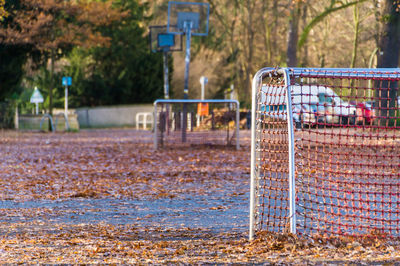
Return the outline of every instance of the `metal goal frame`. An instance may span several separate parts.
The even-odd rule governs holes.
[[[236,150],[240,150],[240,139],[239,135],[240,119],[240,105],[239,101],[235,100],[212,99],[201,100],[199,99],[159,99],[154,102],[154,130],[153,141],[154,149],[157,150],[159,145],[158,140],[158,116],[157,112],[158,108],[158,105],[163,104],[178,104],[180,103],[184,105],[186,104],[205,103],[221,103],[232,104],[236,105],[235,124],[236,146],[235,144]],[[183,141],[184,142],[187,140]]]
[[[289,210],[288,214],[285,216],[287,232],[294,234],[298,233],[296,222],[296,209],[297,205],[296,198],[296,180],[297,176],[295,160],[295,131],[296,129],[293,114],[291,87],[295,85],[295,79],[304,78],[321,78],[328,79],[334,77],[341,79],[358,80],[384,81],[393,80],[396,85],[400,80],[400,68],[363,69],[365,68],[354,69],[328,68],[263,68],[257,72],[253,79],[252,86],[252,108],[251,131],[251,162],[249,228],[249,239],[252,240],[255,236],[259,222],[260,216],[257,209],[260,205],[259,198],[259,193],[261,188],[260,179],[260,171],[262,171],[262,160],[259,155],[262,151],[261,142],[267,142],[270,140],[260,139],[261,131],[264,129],[259,114],[261,113],[260,106],[261,97],[259,92],[263,84],[263,79],[268,77],[279,76],[280,80],[280,84],[285,92],[284,102],[286,110],[285,119],[287,123],[287,160],[285,160],[287,177],[288,202],[287,206]],[[400,129],[396,125],[393,130]],[[395,232],[399,232],[398,228]],[[395,204],[398,204],[397,199]]]

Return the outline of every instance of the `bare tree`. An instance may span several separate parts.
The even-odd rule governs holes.
[[[298,31],[299,33],[299,24],[301,12],[302,5],[302,1],[294,1],[290,0],[289,7],[290,11],[289,22],[288,39],[287,46],[287,66],[292,67],[296,67],[298,63],[297,58],[297,44],[299,36]]]
[[[383,2],[376,0],[287,0],[283,1],[275,0],[207,0],[211,5],[210,22],[210,36],[201,43],[203,49],[198,49],[201,60],[205,58],[210,61],[210,65],[218,66],[213,73],[219,81],[215,83],[225,86],[229,83],[234,83],[240,94],[241,100],[248,102],[250,98],[251,77],[259,68],[269,66],[281,66],[286,62],[288,66],[306,66],[343,67],[354,66],[367,67],[370,58],[377,46],[378,32],[382,26],[381,21],[375,20],[373,14],[380,18],[380,8],[374,8],[374,3]],[[159,9],[157,14],[165,12],[165,7],[168,0],[142,0]],[[357,4],[356,17],[352,16],[353,8]],[[196,65],[197,57],[192,64]],[[221,87],[214,90],[220,91]],[[154,21],[160,21],[158,17]],[[352,27],[354,24],[358,29]]]
[[[318,23],[322,21],[329,15],[335,12],[349,7],[353,5],[367,1],[368,0],[359,0],[347,2],[344,2],[335,0],[331,0],[329,6],[324,9],[324,11],[314,17],[303,30],[301,34],[300,38],[298,42],[298,46],[299,48],[303,46],[310,32]]]
[[[398,6],[400,1],[385,0],[384,15],[385,21],[383,32],[380,39],[377,68],[393,68],[398,67],[400,51],[399,49],[400,41],[400,14]],[[394,82],[382,81],[381,83],[377,83],[376,97],[381,100],[376,104],[379,104],[381,109],[381,116],[394,118],[395,114],[395,107],[398,91],[398,82]],[[387,119],[385,123],[391,123],[393,119]]]

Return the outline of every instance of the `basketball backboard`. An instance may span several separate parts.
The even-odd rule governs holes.
[[[185,33],[185,27],[190,26],[192,36],[204,36],[208,35],[209,13],[209,3],[189,2],[184,2],[170,1],[168,4],[168,15],[167,32],[174,34],[181,34]]]
[[[175,39],[173,34],[163,33],[159,33],[158,36],[158,42],[157,47],[161,49],[167,47],[173,47],[175,44]]]
[[[152,52],[165,52],[182,51],[182,37],[183,36],[170,33],[167,32],[167,26],[163,25],[164,26],[151,26],[149,27],[150,31],[149,35],[150,43],[150,48]]]

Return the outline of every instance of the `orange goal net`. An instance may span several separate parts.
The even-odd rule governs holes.
[[[399,91],[400,69],[310,69],[300,68],[280,69],[266,68],[259,71],[253,81],[252,140],[252,152],[250,206],[250,239],[260,231],[289,232],[305,235],[317,234],[355,236],[378,234],[392,238],[400,238],[400,124]]]

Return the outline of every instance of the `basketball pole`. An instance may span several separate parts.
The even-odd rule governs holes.
[[[184,22],[184,26],[186,37],[186,51],[185,64],[184,85],[184,99],[186,100],[188,99],[189,83],[189,74],[190,58],[191,36],[192,22],[190,21],[186,21]],[[183,111],[182,132],[182,143],[186,143],[187,118],[187,104],[184,103],[183,107]]]
[[[169,75],[168,56],[168,51],[165,49],[164,49],[163,53],[163,57],[164,75],[164,97],[167,101],[169,98]],[[167,134],[169,134],[169,104],[167,104],[166,107],[166,124]]]
[[[168,75],[169,77],[168,59],[168,51],[164,50],[163,52],[163,56],[164,74],[164,97],[165,99],[169,99],[169,82]]]

